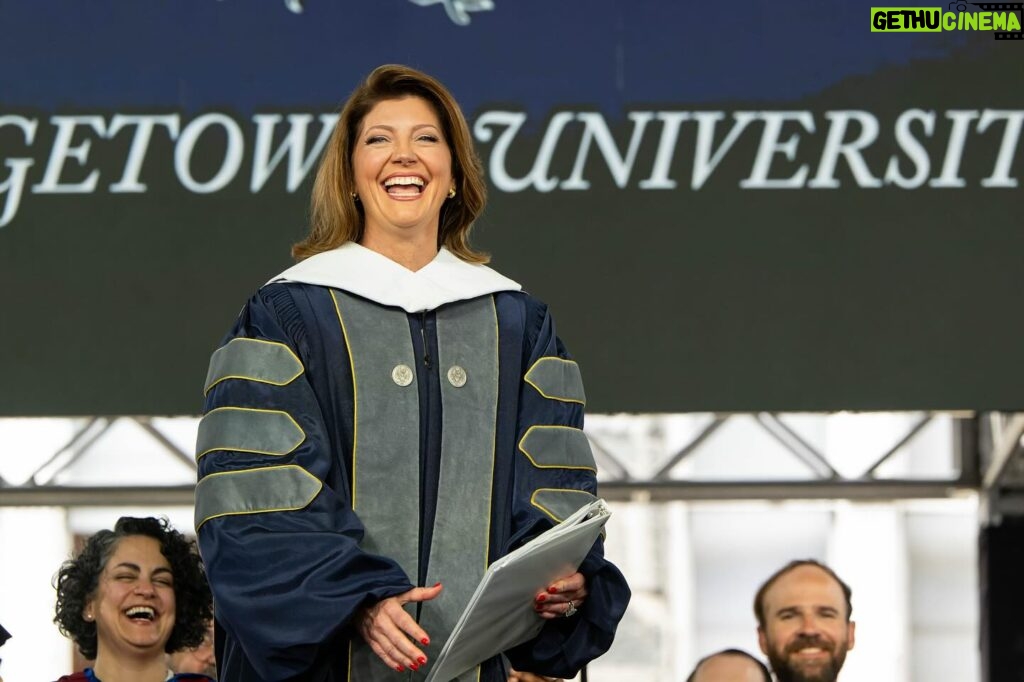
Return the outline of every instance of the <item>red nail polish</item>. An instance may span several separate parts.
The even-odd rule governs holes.
[[[419,657],[418,662],[422,667],[423,664],[424,666],[427,661],[426,657],[423,656]]]
[[[412,663],[411,665],[410,663],[410,668],[414,671],[418,671],[418,666],[416,663]]]
[[[404,672],[404,667],[400,665],[398,665],[397,667],[396,665],[396,670],[401,673],[402,672]]]
[[[427,645],[429,645],[429,639],[425,637],[421,639],[421,643],[426,646]]]
[[[443,583],[439,582],[436,582],[438,583],[435,583],[434,587],[442,586],[440,585]]]
[[[541,594],[537,596],[536,600],[539,604],[547,600],[547,595],[543,594]]]
[[[553,586],[550,586],[547,591],[549,592],[547,593],[554,594],[558,592],[557,588]]]

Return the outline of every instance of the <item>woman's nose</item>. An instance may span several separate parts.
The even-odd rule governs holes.
[[[139,580],[136,584],[135,591],[137,594],[149,596],[153,595],[156,591],[152,582],[145,580]]]
[[[393,162],[403,165],[410,165],[416,162],[417,158],[410,145],[406,143],[399,143],[392,158]]]

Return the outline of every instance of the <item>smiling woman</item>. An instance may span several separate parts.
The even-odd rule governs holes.
[[[469,247],[468,233],[485,206],[485,184],[466,121],[448,89],[427,74],[397,64],[376,68],[346,101],[321,161],[313,190],[309,236],[292,250],[299,262],[254,294],[211,361],[206,381],[206,415],[200,425],[197,446],[196,529],[217,603],[219,680],[223,681],[375,682],[394,679],[421,679],[441,652],[488,565],[595,499],[597,470],[582,427],[585,396],[579,370],[558,338],[548,309],[516,283],[483,265],[487,257]],[[508,613],[529,625],[537,635],[504,653],[515,668],[568,678],[609,648],[630,593],[619,570],[605,559],[600,539],[580,566],[539,585],[533,598],[508,604]],[[507,682],[505,663],[498,652],[460,672],[459,682]]]
[[[364,118],[352,155],[356,189],[355,199],[362,203],[364,214],[364,236],[362,245],[405,265],[412,270],[420,269],[436,256],[438,219],[445,202],[457,196],[452,171],[452,156],[437,115],[427,101],[417,96],[379,102]],[[424,257],[416,260],[414,253],[423,253]]]
[[[113,530],[103,530],[93,535],[78,556],[64,563],[56,577],[57,600],[55,621],[63,634],[73,639],[84,657],[96,660],[93,667],[62,678],[57,682],[162,682],[168,678],[164,654],[184,647],[195,646],[203,640],[206,622],[211,616],[211,597],[199,557],[192,543],[160,519],[121,517]],[[203,675],[184,675],[172,679],[209,680]]]

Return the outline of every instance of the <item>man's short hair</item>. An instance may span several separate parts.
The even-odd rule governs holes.
[[[694,682],[698,671],[701,665],[708,660],[714,657],[721,656],[736,656],[746,658],[754,662],[762,672],[765,682],[772,682],[771,674],[767,666],[759,659],[744,650],[733,648],[728,648],[708,655],[699,660],[685,682]]]
[[[830,568],[824,564],[814,559],[803,559],[789,562],[766,580],[757,591],[754,601],[754,612],[760,628],[764,629],[766,625],[766,615],[764,611],[764,600],[766,592],[779,578],[797,568],[804,566],[813,566],[819,568],[835,580],[840,587],[844,595],[847,609],[846,614],[846,621],[849,622],[852,614],[852,589]]]

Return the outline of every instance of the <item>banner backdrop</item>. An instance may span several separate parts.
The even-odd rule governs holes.
[[[868,2],[679,3],[674,0],[309,0],[305,2],[51,0],[45,3],[0,2],[0,378],[0,415],[185,414],[199,412],[207,360],[248,295],[290,263],[289,246],[304,234],[311,177],[339,106],[361,77],[381,63],[406,63],[435,75],[452,89],[467,115],[487,173],[491,203],[475,230],[475,243],[494,254],[493,266],[551,305],[561,336],[582,365],[592,411],[705,411],[883,409],[1024,409],[1024,367],[1016,360],[1024,330],[1021,308],[1021,135],[1024,118],[1024,40],[981,29],[902,34],[875,30]],[[981,13],[986,6],[955,3],[941,12]]]

